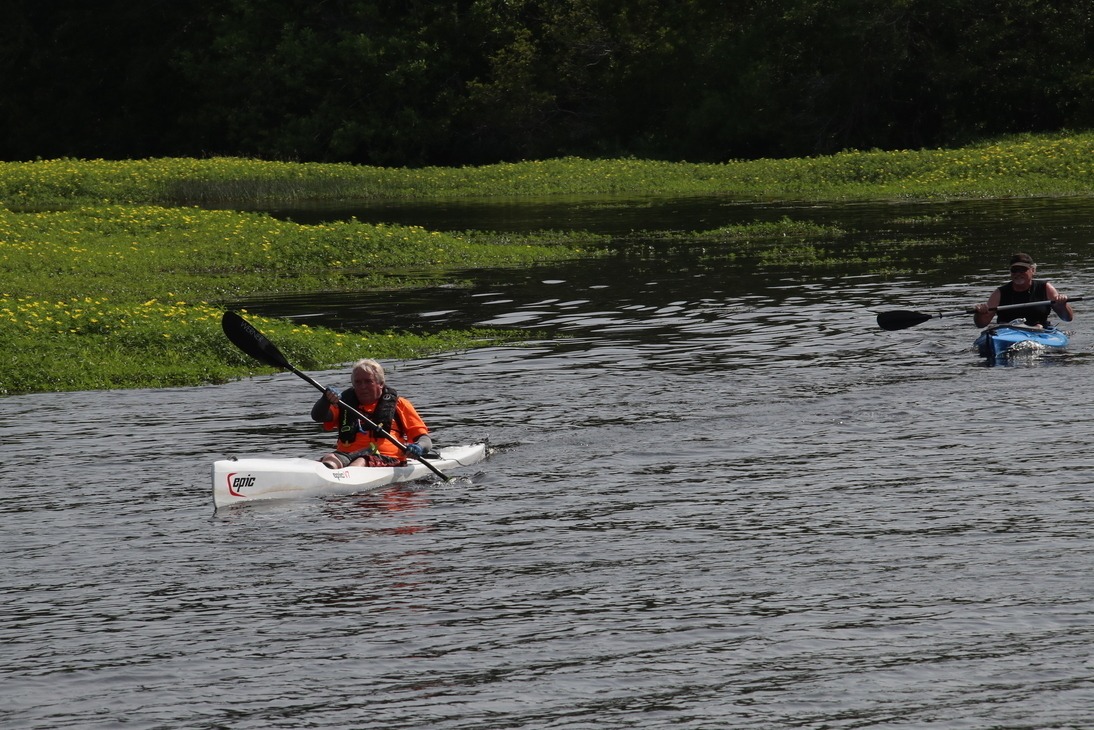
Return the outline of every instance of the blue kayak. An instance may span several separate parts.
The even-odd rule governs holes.
[[[1053,327],[1039,328],[1016,323],[994,325],[984,330],[974,343],[981,355],[992,358],[1033,350],[1056,349],[1065,347],[1069,341],[1065,333]]]

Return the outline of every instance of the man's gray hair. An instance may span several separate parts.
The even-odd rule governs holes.
[[[381,364],[377,360],[365,358],[358,361],[353,365],[352,370],[362,369],[371,374],[377,383],[382,384],[386,382],[384,370]]]

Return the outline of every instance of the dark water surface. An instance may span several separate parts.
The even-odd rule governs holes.
[[[1094,715],[1094,499],[1092,303],[1079,303],[1069,351],[989,368],[970,347],[976,331],[967,317],[936,320],[897,333],[878,330],[873,315],[888,308],[960,312],[1002,281],[1007,255],[1024,249],[1041,261],[1040,274],[1071,295],[1094,293],[1094,204],[1087,198],[927,204],[711,206],[632,228],[700,229],[767,215],[836,222],[853,231],[842,244],[924,238],[921,268],[885,278],[863,266],[772,268],[719,249],[675,246],[529,270],[471,273],[471,287],[246,303],[251,311],[349,327],[511,326],[565,337],[389,364],[389,381],[414,401],[442,444],[489,439],[495,453],[452,483],[421,482],[384,492],[212,511],[209,468],[224,455],[314,456],[332,442],[306,419],[316,391],[291,373],[205,388],[24,396],[0,398],[0,454],[3,462],[0,725],[5,728],[1088,728]],[[459,212],[420,225],[460,230]],[[322,382],[343,384],[346,372],[311,373]]]

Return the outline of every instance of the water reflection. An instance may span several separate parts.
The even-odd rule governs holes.
[[[231,303],[264,315],[296,317],[318,324],[355,329],[435,330],[440,328],[478,326],[559,331],[569,333],[644,331],[657,338],[675,330],[703,333],[723,322],[766,308],[800,313],[821,300],[828,311],[806,315],[814,326],[851,318],[858,324],[860,311],[890,308],[963,308],[998,284],[1000,264],[1019,240],[1043,262],[1038,275],[1052,279],[1060,290],[1081,295],[1091,266],[1089,246],[1094,242],[1094,208],[1087,199],[968,201],[953,203],[870,203],[801,206],[789,203],[730,204],[707,198],[683,201],[709,214],[733,208],[735,222],[748,222],[761,210],[776,218],[788,213],[849,231],[837,246],[875,245],[886,240],[916,241],[912,272],[885,276],[869,273],[877,264],[800,268],[767,265],[755,254],[740,253],[733,244],[686,245],[678,242],[623,244],[607,260],[567,262],[519,270],[470,270],[459,275],[474,282],[470,289],[435,286],[400,292],[327,293],[255,298]],[[471,221],[466,211],[477,204],[465,203],[457,211],[432,211],[430,219],[412,219],[436,228],[459,228]],[[541,201],[499,206],[518,211],[503,218],[515,226],[534,227]],[[673,224],[686,231],[701,228],[690,212]],[[636,226],[649,229],[663,224],[661,217],[636,217]],[[375,219],[390,219],[390,207],[371,211]],[[597,218],[588,228],[612,227],[614,223]],[[784,324],[805,324],[792,314]],[[404,211],[409,219],[417,214],[412,206]],[[771,322],[750,323],[778,327]]]
[[[505,232],[548,230],[581,230],[623,236],[639,231],[698,231],[757,221],[807,220],[865,230],[918,228],[930,235],[936,230],[955,230],[971,233],[986,226],[1027,232],[1022,238],[1050,246],[1059,242],[1056,238],[1073,227],[1089,226],[1094,218],[1094,200],[1084,197],[994,199],[990,200],[808,202],[775,198],[763,200],[720,195],[671,196],[598,195],[592,196],[523,196],[492,198],[456,198],[441,200],[376,200],[294,203],[277,206],[231,203],[211,207],[257,210],[308,225],[354,218],[363,222],[412,225],[440,231],[483,230]]]

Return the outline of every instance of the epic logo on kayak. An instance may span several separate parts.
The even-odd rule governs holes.
[[[241,489],[254,486],[256,478],[252,475],[240,476],[235,473],[227,474],[227,484],[230,493],[242,495],[239,491]]]

